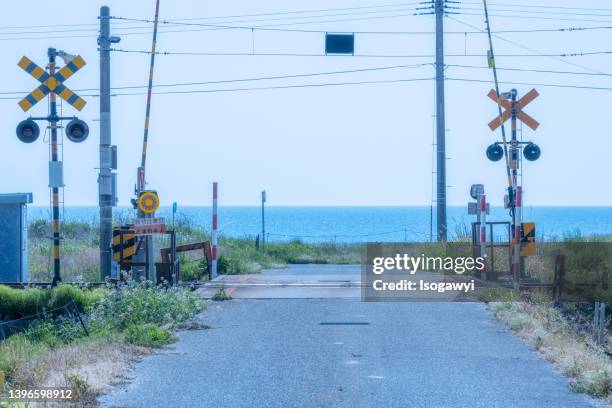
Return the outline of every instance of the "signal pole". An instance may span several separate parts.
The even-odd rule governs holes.
[[[113,212],[112,207],[116,205],[116,174],[112,171],[117,168],[116,161],[116,146],[111,146],[111,113],[110,90],[110,48],[112,43],[119,43],[120,37],[110,37],[110,18],[109,7],[103,5],[100,9],[100,35],[98,39],[100,58],[100,132],[99,155],[99,175],[98,179],[99,191],[100,228],[99,233],[100,265],[100,273],[102,281],[111,275],[111,267],[112,253],[111,249],[112,235],[112,220]]]
[[[61,240],[60,233],[59,200],[59,189],[64,184],[60,179],[52,180],[55,177],[50,177],[50,186],[52,189],[52,221],[53,243],[53,265],[54,273],[52,286],[55,286],[62,281],[60,271],[60,244]],[[56,94],[52,91],[49,96],[50,104],[49,124],[51,131],[51,161],[50,166],[54,168],[57,167],[57,163],[62,163],[58,161],[57,126],[58,120]],[[55,62],[57,51],[55,48],[48,48],[49,63],[48,67],[49,71],[49,75],[54,76],[56,67]]]

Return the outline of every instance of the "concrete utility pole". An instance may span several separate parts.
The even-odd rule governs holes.
[[[443,23],[445,12],[445,0],[435,0],[434,6],[435,10],[436,26],[436,120],[437,171],[437,221],[438,241],[447,242],[447,214],[446,209],[447,205],[446,194],[446,172],[445,125],[445,96],[444,73],[445,68],[444,63],[444,32]]]
[[[102,281],[111,275],[112,252],[111,248],[112,236],[112,207],[116,205],[116,174],[112,170],[117,168],[116,161],[116,146],[111,146],[111,114],[110,91],[110,44],[120,42],[120,37],[110,37],[110,21],[109,10],[108,6],[101,6],[100,11],[100,35],[98,39],[100,58],[100,133],[99,156],[99,175],[98,179],[99,189],[100,227],[99,233],[100,263],[100,273]]]

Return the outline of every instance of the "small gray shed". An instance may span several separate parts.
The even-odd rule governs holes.
[[[27,239],[27,204],[32,203],[33,199],[32,193],[15,193],[13,194],[0,194],[0,283],[5,282],[28,282],[28,259],[27,254],[28,250]]]

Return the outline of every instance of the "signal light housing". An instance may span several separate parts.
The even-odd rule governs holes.
[[[486,151],[486,155],[489,160],[496,162],[502,159],[504,155],[504,151],[502,147],[498,144],[496,143],[489,146]]]
[[[534,161],[538,160],[541,155],[541,150],[538,145],[534,144],[535,143],[529,142],[523,149],[523,155],[526,160],[530,161]]]
[[[78,143],[82,142],[87,139],[89,133],[89,129],[87,124],[83,121],[79,119],[72,119],[68,124],[65,129],[68,139],[73,142]]]
[[[24,143],[31,143],[37,140],[40,134],[40,129],[38,125],[34,120],[30,119],[26,119],[18,124],[16,131],[17,136],[20,141]]]

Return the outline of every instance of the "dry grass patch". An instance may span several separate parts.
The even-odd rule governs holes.
[[[143,355],[149,353],[148,349],[127,344],[118,337],[114,338],[106,338],[86,339],[54,348],[40,347],[35,350],[30,348],[26,349],[33,353],[16,356],[12,376],[13,382],[21,389],[60,388],[72,390],[74,402],[74,406],[83,407],[97,406],[96,397],[110,386],[119,384],[127,381],[125,374]],[[54,404],[29,403],[31,407],[41,406],[50,407]],[[62,406],[59,402],[54,406]]]
[[[491,302],[490,307],[497,318],[508,326],[537,350],[545,359],[558,367],[564,374],[570,378],[572,389],[577,392],[583,392],[599,398],[603,398],[612,404],[612,361],[606,353],[594,344],[588,336],[577,332],[559,310],[545,303],[537,304],[525,302]]]

